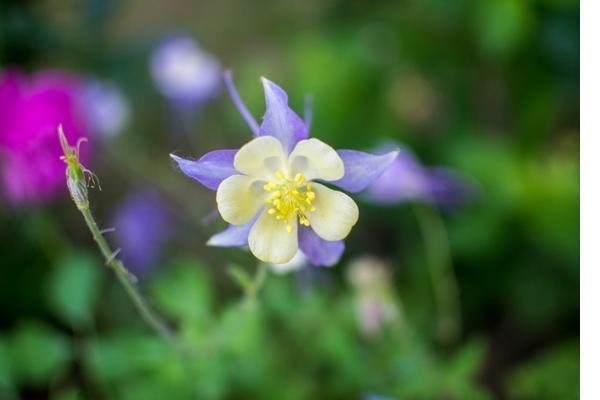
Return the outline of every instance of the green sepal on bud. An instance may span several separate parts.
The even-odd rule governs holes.
[[[94,187],[98,178],[80,162],[79,151],[81,143],[87,141],[87,138],[80,138],[74,147],[70,145],[63,131],[62,125],[58,125],[58,130],[59,138],[64,155],[60,157],[67,165],[65,172],[68,190],[73,201],[80,210],[89,208],[88,187]]]

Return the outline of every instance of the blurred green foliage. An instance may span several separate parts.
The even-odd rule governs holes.
[[[566,343],[549,350],[541,356],[520,367],[511,374],[508,386],[512,397],[521,399],[545,399],[549,398],[564,399],[579,399],[579,385],[573,383],[579,382],[579,343]],[[563,379],[556,379],[559,375]]]
[[[579,235],[579,2],[575,0],[423,0],[356,2],[338,0],[189,2],[185,1],[0,1],[0,68],[11,65],[29,71],[54,67],[114,81],[132,102],[133,121],[126,131],[113,140],[95,143],[93,169],[101,179],[103,191],[91,191],[93,211],[103,225],[129,190],[152,185],[169,203],[178,227],[162,260],[140,280],[141,289],[187,343],[183,355],[150,333],[99,258],[85,227],[66,196],[37,210],[0,207],[0,398],[103,399],[227,398],[328,399],[385,396],[400,399],[578,399]],[[436,311],[427,269],[427,253],[412,206],[382,207],[361,203],[361,220],[349,238],[342,264],[309,279],[306,271],[283,277],[269,274],[260,289],[250,297],[255,261],[242,250],[207,248],[204,241],[224,225],[201,222],[214,208],[214,195],[176,171],[167,159],[170,151],[196,157],[214,148],[236,148],[251,135],[225,93],[196,112],[188,137],[174,130],[172,111],[154,88],[147,68],[150,51],[166,34],[187,31],[234,72],[242,96],[255,116],[260,117],[264,106],[258,77],[265,75],[287,89],[292,106],[301,113],[305,93],[314,96],[314,134],[337,148],[368,149],[390,140],[408,144],[426,165],[445,165],[462,171],[476,182],[477,197],[467,205],[442,211],[460,291],[464,333],[458,342],[442,346],[434,338]],[[356,308],[357,294],[344,278],[349,261],[366,253],[387,261],[393,271],[390,279],[402,317],[387,325],[377,337],[365,337]],[[233,280],[226,267],[240,265]]]
[[[67,259],[60,262],[49,278],[48,291],[48,303],[55,311],[57,315],[76,330],[88,327],[91,323],[94,313],[94,304],[97,300],[101,288],[100,281],[102,271],[96,261],[87,254],[81,255],[72,255]]]
[[[64,336],[52,328],[38,321],[23,321],[12,333],[9,342],[10,369],[16,381],[21,384],[41,384],[52,381],[60,377],[65,371],[72,356],[69,342]]]

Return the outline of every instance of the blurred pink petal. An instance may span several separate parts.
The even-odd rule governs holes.
[[[42,71],[28,77],[16,70],[0,71],[0,161],[2,189],[3,194],[11,203],[21,205],[38,203],[48,201],[64,188],[64,177],[65,165],[59,158],[62,153],[57,136],[57,125],[62,124],[68,140],[73,143],[87,133],[82,115],[79,114],[78,95],[80,91],[80,82],[76,77],[60,71]],[[82,161],[86,161],[86,146],[82,146]]]

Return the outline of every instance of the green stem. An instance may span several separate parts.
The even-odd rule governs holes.
[[[437,322],[437,336],[441,342],[447,344],[457,339],[461,332],[461,317],[459,291],[457,282],[452,263],[450,247],[445,227],[438,210],[430,206],[416,205],[414,209],[424,242],[435,299],[438,317]]]
[[[230,265],[228,268],[228,272],[233,279],[240,285],[244,293],[244,302],[248,304],[253,304],[256,300],[257,294],[264,285],[267,275],[268,269],[265,263],[259,263],[256,271],[253,277],[250,277],[246,271],[234,264]]]
[[[141,316],[158,334],[167,340],[176,344],[177,340],[171,331],[167,326],[160,318],[148,305],[135,284],[135,277],[126,269],[121,261],[116,258],[102,234],[88,207],[78,207],[82,214],[89,229],[101,252],[105,259],[107,266],[111,268],[114,272]]]

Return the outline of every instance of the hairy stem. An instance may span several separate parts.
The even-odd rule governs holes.
[[[147,304],[135,284],[135,277],[127,271],[122,262],[116,257],[119,252],[112,252],[102,233],[93,217],[89,207],[88,187],[95,187],[98,178],[89,170],[82,165],[79,158],[79,145],[88,139],[82,138],[78,140],[75,146],[71,146],[64,133],[62,125],[57,126],[59,141],[64,155],[60,157],[66,164],[65,174],[67,187],[70,195],[77,208],[82,214],[86,223],[104,258],[106,265],[112,269],[143,319],[162,337],[181,348],[176,338],[165,323],[161,319]]]
[[[116,258],[102,234],[88,207],[83,208],[79,208],[92,235],[106,261],[106,265],[114,271],[118,279],[143,319],[152,328],[161,336],[167,340],[176,343],[176,338],[168,327],[161,319],[148,305],[139,291],[135,283],[135,277],[128,272],[121,261]]]

